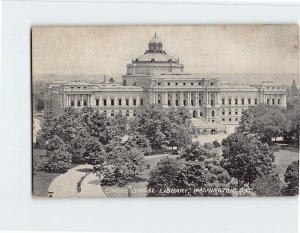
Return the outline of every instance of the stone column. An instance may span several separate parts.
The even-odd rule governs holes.
[[[199,93],[197,90],[195,93],[195,101],[194,99],[195,103],[195,106],[198,107],[199,105]]]
[[[191,92],[189,91],[187,95],[187,107],[190,107],[191,105]]]
[[[107,104],[106,102],[106,105],[109,106],[111,105],[110,101],[110,97],[107,97],[106,100]]]
[[[136,105],[139,106],[140,104],[140,99],[139,95],[136,99]]]
[[[185,106],[183,104],[184,93],[182,92],[180,92],[180,98],[179,103],[180,101],[179,105],[181,106]]]
[[[172,104],[170,105],[175,106],[176,106],[176,92],[172,92]]]
[[[129,97],[129,106],[132,106],[133,104],[132,97]]]
[[[124,106],[126,106],[126,101],[125,97],[122,97],[121,101],[121,105]]]
[[[168,107],[168,92],[166,91],[167,92],[163,92],[162,95],[163,107]]]

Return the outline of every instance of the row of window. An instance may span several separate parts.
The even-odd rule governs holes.
[[[116,111],[112,110],[109,112],[109,115],[113,117],[117,114],[122,115],[123,115],[123,112],[121,110],[114,112]],[[125,112],[125,116],[136,116],[137,112],[135,109],[132,113],[128,110]],[[103,113],[107,115],[108,113],[105,109],[103,112]]]
[[[228,118],[229,123],[230,122],[234,120],[236,121],[240,120],[237,118]],[[227,120],[224,118],[222,118],[222,121],[225,122]]]
[[[204,84],[202,82],[194,83],[195,82],[187,83],[186,82],[182,83],[183,86],[187,86],[185,85],[190,84],[192,87],[194,84],[200,86]],[[173,83],[176,85],[174,86],[178,86],[180,84],[177,82]],[[171,86],[171,84],[174,84],[169,82],[166,84],[169,86]],[[157,85],[159,86],[163,83],[160,82],[158,82]],[[214,84],[214,82],[211,82],[210,85],[213,86]]]
[[[228,115],[232,115],[232,111],[230,108],[228,111]],[[238,109],[235,109],[234,114],[237,115],[238,115]],[[222,115],[225,115],[225,110],[224,108],[221,112]],[[241,111],[241,114],[244,110],[243,108]]]
[[[122,104],[122,99],[118,99],[117,103],[116,104],[114,99],[111,99],[110,101],[110,105],[112,106],[117,105],[121,106]],[[106,106],[107,106],[108,102],[108,100],[107,99],[103,99],[103,105]],[[133,99],[132,104],[135,106],[137,106],[137,99]],[[129,99],[125,99],[125,105],[128,106],[129,106]],[[96,106],[99,106],[100,104],[100,100],[98,99],[96,99]],[[140,99],[140,105],[143,106],[144,104],[144,103],[143,99]]]
[[[248,106],[249,105],[253,104],[252,103],[251,99],[247,99]],[[241,104],[244,105],[245,103],[245,99],[243,99],[245,98],[241,99]],[[238,99],[234,99],[235,106],[236,105],[238,105]],[[228,99],[228,104],[231,105],[232,103],[232,99]],[[222,98],[222,105],[225,105],[225,100],[226,99]],[[254,104],[257,105],[258,101],[257,99],[254,99]]]
[[[76,102],[76,106],[79,107],[81,107],[82,105],[82,101],[81,100],[77,100]],[[73,108],[75,105],[75,100],[71,100],[71,103],[70,103]],[[83,100],[83,106],[86,106],[88,105],[87,100]]]
[[[272,105],[275,105],[276,100],[275,99],[271,99]],[[277,99],[277,104],[280,105],[280,99]],[[267,104],[270,104],[270,99],[267,99]]]
[[[191,100],[190,105],[193,106],[199,106],[197,105],[202,106],[202,100],[200,100],[198,101],[198,105],[197,104],[197,102],[193,100]],[[187,100],[184,99],[183,101],[183,105],[186,106],[187,106]],[[175,105],[178,106],[179,106],[179,100],[175,100]],[[168,100],[168,106],[172,106],[172,104],[171,100]],[[157,101],[158,104],[161,104],[162,101],[159,98]],[[211,102],[211,106],[214,106],[214,100],[209,101]]]

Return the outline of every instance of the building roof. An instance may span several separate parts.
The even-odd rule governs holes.
[[[178,59],[175,58],[171,56],[164,52],[160,53],[152,53],[146,52],[146,53],[138,57],[135,61],[148,62],[154,61],[155,62],[178,62]]]

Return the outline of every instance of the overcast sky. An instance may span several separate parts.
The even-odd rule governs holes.
[[[39,27],[33,29],[32,42],[33,74],[108,74],[125,74],[127,63],[144,53],[148,46],[148,42],[156,33],[163,43],[163,49],[169,54],[180,58],[180,63],[185,64],[185,72],[200,73],[298,73],[299,59],[298,25],[276,25],[246,26],[226,25],[219,26],[123,26],[91,27]]]

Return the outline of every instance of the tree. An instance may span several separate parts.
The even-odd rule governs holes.
[[[287,168],[284,177],[285,182],[287,185],[286,189],[284,190],[284,194],[290,196],[298,195],[299,193],[299,160],[292,162]]]
[[[264,175],[262,176],[257,178],[253,183],[251,187],[254,192],[255,192],[257,196],[281,196],[281,191],[284,185],[283,184],[277,176],[273,174],[269,174],[271,175]]]
[[[105,166],[111,167],[110,171],[110,177],[112,169],[114,176],[113,174],[114,179],[113,183],[116,183],[120,185],[123,185],[135,179],[135,176],[141,172],[145,167],[146,163],[145,161],[143,152],[137,148],[127,146],[117,141],[113,141],[105,146]]]
[[[299,136],[300,126],[299,128],[300,120],[300,99],[296,99],[294,102],[289,104],[288,109],[286,113],[286,118],[290,120],[290,126],[285,136],[285,140],[289,143],[299,145]]]
[[[225,138],[222,142],[223,148],[223,158],[221,162],[222,167],[228,171],[229,175],[237,179],[238,183],[238,190],[246,184],[251,185],[257,178],[271,173],[273,168],[274,155],[267,144],[263,144],[254,136],[245,135],[241,133],[234,133]]]
[[[231,178],[225,169],[220,166],[220,161],[216,154],[206,150],[198,143],[194,143],[187,147],[182,153],[179,159],[175,159],[167,157],[159,161],[158,165],[150,173],[150,178],[147,187],[155,191],[149,193],[149,196],[222,196],[231,195],[224,192],[207,192],[201,191],[195,192],[195,190],[203,188],[211,189],[218,188],[229,188],[231,183]],[[182,189],[187,191],[179,193],[165,192],[161,192],[161,190],[169,189]]]
[[[71,154],[66,151],[62,149],[58,149],[51,151],[47,151],[46,156],[41,159],[41,161],[38,166],[38,170],[40,170],[51,173],[56,173],[54,172],[62,173],[66,172],[71,166]]]
[[[134,122],[131,123],[131,126],[135,127],[137,132],[145,135],[149,139],[152,149],[159,149],[165,146],[175,147],[184,147],[191,142],[192,129],[191,124],[189,120],[190,116],[188,112],[184,108],[164,110],[161,105],[149,105],[144,108],[136,117]]]
[[[129,135],[129,137],[125,143],[125,145],[129,145],[128,146],[133,148],[137,148],[142,151],[144,155],[149,155],[152,151],[151,147],[150,142],[145,135],[141,134],[137,132],[132,135]]]
[[[248,110],[244,111],[238,128],[237,127],[237,132],[245,134],[254,134],[259,138],[261,142],[266,143],[264,142],[271,143],[273,138],[279,137],[285,135],[289,128],[290,122],[285,116],[284,112],[279,107],[275,106],[257,105],[259,106],[250,107]]]
[[[162,190],[166,188],[172,188],[177,187],[177,183],[176,182],[179,175],[182,168],[182,165],[180,161],[176,159],[168,157],[165,157],[159,161],[157,165],[154,169],[150,171],[150,179],[149,177],[147,188],[152,190],[153,188],[154,192],[150,192],[149,191],[148,196],[152,197],[153,196],[175,196],[171,193],[163,192],[159,192]]]
[[[44,100],[42,99],[37,99],[36,104],[36,110],[39,112],[43,110],[44,110],[45,104],[44,105]]]
[[[192,136],[189,128],[188,128],[184,125],[179,124],[171,123],[170,127],[167,133],[168,143],[167,145],[173,148],[173,147],[177,147],[177,150],[179,150],[183,148],[185,148],[192,143]]]

